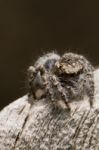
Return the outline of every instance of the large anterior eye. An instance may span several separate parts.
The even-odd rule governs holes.
[[[78,75],[74,73],[72,74],[61,73],[63,74],[61,74],[57,77],[61,78],[66,79],[72,78]]]
[[[67,79],[68,78],[72,78],[77,76],[79,74],[72,73],[74,74],[66,74]]]
[[[81,73],[82,72],[77,72],[79,73],[67,74],[66,73],[58,75],[59,80],[62,84],[63,85],[67,83],[69,83],[74,80],[77,82],[78,79]]]

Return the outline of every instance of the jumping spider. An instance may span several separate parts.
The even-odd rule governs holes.
[[[47,54],[38,59],[34,66],[30,66],[28,70],[28,79],[30,87],[30,94],[32,94],[35,99],[41,99],[42,97],[46,97],[47,101],[49,99],[55,106],[60,100],[63,101],[67,108],[70,110],[70,108],[69,103],[74,100],[79,100],[83,99],[85,95],[87,95],[89,99],[90,106],[93,107],[94,89],[94,84],[93,73],[94,69],[92,65],[90,63],[84,56],[72,53],[66,53],[60,57],[60,56],[54,53],[50,53],[48,54]]]

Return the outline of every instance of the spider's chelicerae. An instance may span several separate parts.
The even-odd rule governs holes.
[[[34,99],[40,99],[44,97],[46,97],[46,100],[50,100],[56,108],[57,105],[59,108],[60,101],[62,101],[66,107],[70,110],[70,108],[69,103],[73,101],[74,100],[79,100],[83,99],[85,95],[88,96],[90,105],[91,107],[93,106],[94,90],[94,84],[93,73],[94,69],[92,65],[90,63],[84,56],[72,53],[65,53],[64,55],[60,56],[57,54],[53,53],[49,53],[39,58],[34,65],[35,66],[30,66],[28,70],[28,79],[30,87],[30,95],[33,95]]]

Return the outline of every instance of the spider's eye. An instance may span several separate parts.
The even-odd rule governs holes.
[[[58,76],[60,80],[61,81],[65,81],[72,78],[78,78],[81,72],[77,72],[79,73],[75,73],[69,74],[63,73]]]
[[[73,73],[74,74],[70,74],[62,73],[64,74],[60,74],[59,76],[64,78],[68,78],[77,76],[77,74]]]
[[[74,73],[72,74],[67,74],[68,77],[74,77],[78,75]]]

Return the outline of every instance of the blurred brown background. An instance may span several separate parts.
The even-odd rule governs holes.
[[[67,0],[59,1],[55,1],[51,2],[45,0],[39,1],[41,0],[32,1],[34,0],[1,0],[0,3],[0,109],[2,108],[10,102],[18,98],[26,93],[26,87],[25,83],[26,75],[25,71],[32,61],[35,61],[37,57],[45,52],[55,48],[60,53],[66,51],[66,48],[80,48],[72,51],[84,54],[86,56],[92,61],[94,65],[99,65],[99,12],[98,5],[99,7],[99,2],[92,1],[88,2],[80,1],[65,1]]]

